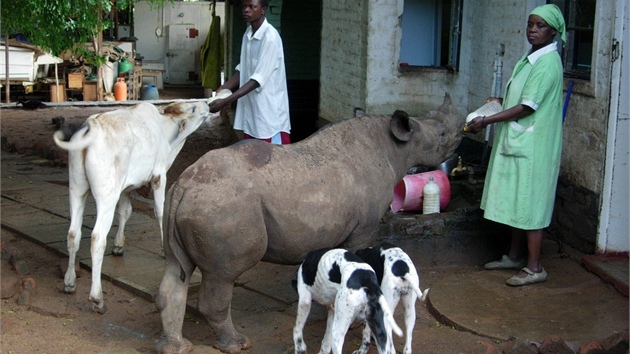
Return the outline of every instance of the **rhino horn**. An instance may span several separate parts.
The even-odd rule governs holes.
[[[438,112],[448,115],[449,114],[456,114],[455,108],[452,104],[451,98],[449,93],[445,93],[444,99],[442,105],[439,107]]]

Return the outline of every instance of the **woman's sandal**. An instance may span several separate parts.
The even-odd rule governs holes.
[[[500,261],[494,261],[484,264],[484,268],[488,270],[505,269],[520,269],[526,265],[526,261],[523,259],[516,261],[511,260],[507,255],[503,255]]]
[[[532,271],[528,267],[524,267],[520,270],[528,274],[524,277],[520,277],[516,275],[507,280],[505,284],[512,286],[521,286],[538,283],[545,282],[547,279],[547,274],[543,267],[541,271],[537,273]]]

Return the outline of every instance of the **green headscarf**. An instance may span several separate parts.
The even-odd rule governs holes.
[[[545,20],[550,26],[557,30],[561,37],[563,47],[566,43],[566,34],[565,23],[562,12],[556,5],[551,4],[547,4],[535,8],[530,14],[539,16]]]

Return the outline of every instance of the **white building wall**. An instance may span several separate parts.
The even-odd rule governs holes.
[[[169,49],[168,27],[171,25],[192,23],[199,30],[198,47],[194,54],[196,59],[196,72],[200,75],[200,50],[206,39],[211,23],[211,17],[210,2],[185,2],[177,1],[172,4],[168,2],[162,7],[154,7],[144,1],[134,2],[134,35],[139,39],[136,43],[136,52],[144,57],[145,61],[152,64],[157,63],[163,64],[166,69],[168,65],[168,59],[166,55]],[[225,34],[225,3],[217,2],[216,12],[221,18],[221,32]],[[166,82],[169,75],[167,71],[165,75]]]

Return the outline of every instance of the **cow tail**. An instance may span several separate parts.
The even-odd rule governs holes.
[[[56,145],[61,148],[68,151],[76,151],[83,150],[90,146],[97,135],[93,126],[89,122],[79,128],[72,126],[68,126],[56,131],[53,135],[53,139]],[[70,138],[76,135],[76,137],[70,142]]]
[[[412,277],[411,279],[408,272],[403,278],[410,286],[416,294],[419,299],[424,302],[425,302],[429,291],[429,287],[423,291],[419,288],[415,281],[413,281]]]

